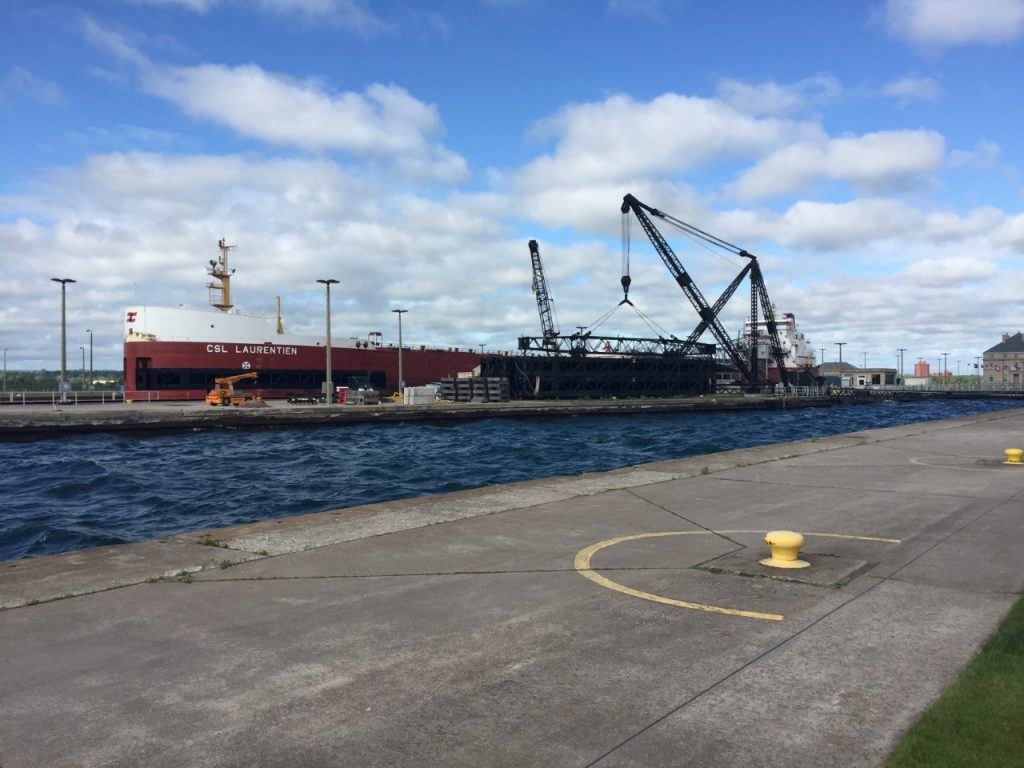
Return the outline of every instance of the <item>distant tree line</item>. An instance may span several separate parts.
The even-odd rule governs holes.
[[[58,391],[60,372],[44,370],[34,371],[6,371],[5,391]],[[119,390],[123,383],[123,375],[121,370],[94,370],[92,374],[93,390],[100,391]],[[80,391],[89,390],[89,374],[83,379],[81,371],[69,370],[66,375],[72,391]]]

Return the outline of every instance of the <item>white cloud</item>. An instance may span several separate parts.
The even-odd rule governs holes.
[[[999,44],[1018,39],[1024,34],[1024,0],[888,0],[883,13],[884,22],[891,36],[916,44],[925,46],[946,47],[969,44]]]
[[[827,251],[861,249],[874,243],[909,234],[918,229],[922,220],[922,215],[904,203],[888,199],[862,199],[846,203],[831,203],[800,201],[789,208],[779,220],[776,238],[782,244],[796,248]]]
[[[1001,156],[1001,149],[998,144],[991,141],[984,140],[979,142],[973,150],[955,150],[950,152],[948,163],[950,167],[955,167],[972,165],[982,167],[992,167],[997,164]]]
[[[204,14],[220,6],[228,5],[245,10],[255,8],[263,13],[279,17],[292,17],[308,22],[327,23],[353,31],[364,36],[369,37],[388,31],[392,28],[390,24],[374,13],[361,0],[128,0],[134,4],[153,6],[176,6],[195,13]]]
[[[706,222],[711,215],[707,202],[681,176],[738,156],[756,155],[794,135],[801,136],[817,131],[814,125],[774,119],[758,119],[741,114],[717,101],[668,94],[644,103],[622,96],[613,96],[600,102],[570,105],[553,118],[536,123],[534,135],[555,138],[554,149],[513,171],[493,178],[493,183],[517,199],[517,210],[544,226],[556,229],[571,227],[579,231],[613,237],[620,229],[619,207],[626,192],[686,220]]]
[[[664,13],[665,0],[607,0],[607,7],[610,12],[619,13],[630,16],[654,18],[661,18]]]
[[[898,98],[904,101],[917,100],[934,101],[941,97],[942,89],[940,85],[930,78],[911,76],[907,76],[886,84],[882,89],[882,95]]]
[[[1015,254],[1024,255],[1024,213],[1007,218],[992,232],[992,241],[995,246],[1011,250]]]
[[[719,82],[717,87],[719,99],[740,111],[750,115],[779,115],[793,112],[811,105],[822,103],[834,99],[844,91],[839,81],[830,76],[823,75],[805,79],[793,84],[782,84],[771,82],[752,84],[733,79],[724,79]]]
[[[399,171],[419,178],[451,183],[468,177],[465,160],[432,139],[442,134],[442,123],[436,107],[422,102],[397,85],[371,84],[363,93],[331,91],[317,80],[298,80],[267,71],[256,65],[230,67],[214,63],[189,67],[162,67],[152,63],[122,36],[90,21],[84,25],[87,37],[136,69],[144,90],[169,101],[191,116],[225,126],[242,136],[278,146],[297,147],[309,151],[343,151],[368,158],[390,160]]]
[[[64,100],[63,92],[57,84],[39,77],[22,67],[16,66],[8,70],[7,74],[0,81],[0,102],[13,96],[23,96],[47,104],[57,104]]]
[[[179,6],[187,10],[198,13],[206,13],[218,4],[221,0],[128,0],[136,5],[159,6]]]
[[[306,21],[319,23],[326,22],[348,29],[366,37],[371,37],[392,30],[392,25],[370,10],[365,3],[355,0],[257,0],[257,5],[262,11],[280,16],[294,15]]]
[[[541,137],[553,136],[558,140],[554,152],[537,158],[516,174],[514,184],[525,193],[539,193],[571,186],[582,194],[584,189],[619,185],[619,198],[626,190],[622,186],[662,178],[697,169],[717,160],[761,154],[794,136],[810,136],[818,131],[813,125],[771,118],[750,117],[719,101],[666,93],[648,102],[638,102],[625,95],[614,95],[600,102],[571,105],[536,126],[535,134]]]
[[[746,200],[793,193],[821,180],[847,182],[858,188],[874,192],[894,189],[916,181],[938,169],[944,159],[945,143],[941,135],[930,130],[876,132],[860,136],[794,143],[770,154],[749,170],[742,173],[730,189],[738,198]]]
[[[960,256],[943,259],[924,259],[916,262],[908,267],[903,274],[917,286],[943,286],[961,288],[967,283],[973,283],[985,281],[995,276],[999,267],[992,261],[970,256]]]

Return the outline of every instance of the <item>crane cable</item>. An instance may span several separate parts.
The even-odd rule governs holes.
[[[671,332],[661,326],[632,303],[624,301],[616,305],[610,310],[595,321],[588,327],[591,331],[595,331],[602,325],[625,304],[628,304],[649,329],[653,331],[661,337],[676,338]]]

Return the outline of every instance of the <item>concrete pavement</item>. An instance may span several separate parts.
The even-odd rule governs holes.
[[[768,766],[878,766],[901,734],[962,669],[1024,588],[1024,468],[1002,465],[1004,448],[1024,446],[1024,409],[651,464],[612,472],[495,487],[0,565],[0,766]],[[761,566],[763,532],[781,527],[805,533],[806,571],[770,571]]]

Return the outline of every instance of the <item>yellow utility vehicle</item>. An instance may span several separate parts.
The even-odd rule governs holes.
[[[221,405],[226,406],[230,405],[239,406],[248,401],[261,400],[261,396],[255,392],[247,391],[235,392],[234,383],[249,379],[255,380],[258,375],[256,371],[232,376],[215,378],[215,387],[206,396],[207,403],[213,406]]]

